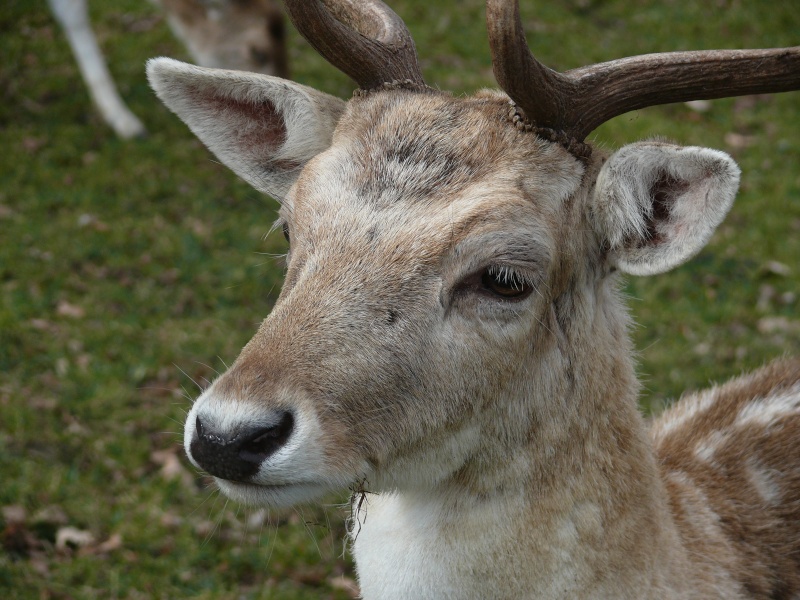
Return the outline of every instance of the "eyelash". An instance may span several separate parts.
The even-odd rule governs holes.
[[[511,302],[524,300],[534,291],[535,283],[527,276],[505,265],[491,265],[480,274],[480,290],[484,293],[489,294],[493,297],[502,301]]]
[[[525,277],[510,267],[503,265],[490,265],[486,271],[487,273],[503,283],[515,287],[521,287],[531,282],[526,281]]]

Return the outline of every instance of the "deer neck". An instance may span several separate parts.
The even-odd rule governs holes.
[[[627,319],[620,308],[616,321],[603,314],[596,327],[585,328],[583,339],[571,339],[569,330],[561,330],[527,367],[535,383],[527,386],[528,397],[507,398],[486,412],[474,426],[480,428],[480,449],[448,478],[431,487],[402,489],[365,497],[353,526],[354,551],[365,598],[513,598],[528,597],[567,598],[627,598],[634,589],[637,597],[664,597],[684,561],[645,426],[636,404],[638,389],[627,347]],[[547,329],[558,328],[557,307]],[[470,582],[469,589],[460,587],[460,582]]]

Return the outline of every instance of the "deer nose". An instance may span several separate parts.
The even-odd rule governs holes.
[[[291,435],[294,425],[294,417],[291,412],[283,411],[277,414],[274,423],[270,425],[244,428],[238,428],[228,435],[215,432],[197,416],[190,448],[191,454],[196,463],[213,476],[232,481],[246,482],[256,474],[261,464],[282,447]]]

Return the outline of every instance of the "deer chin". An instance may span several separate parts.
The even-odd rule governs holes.
[[[319,498],[331,490],[331,486],[317,482],[306,482],[275,484],[262,484],[237,482],[214,477],[215,481],[219,489],[224,495],[233,500],[249,506],[260,506],[276,508],[283,508],[314,500]]]

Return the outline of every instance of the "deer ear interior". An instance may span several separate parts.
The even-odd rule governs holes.
[[[740,170],[731,157],[720,151],[696,147],[683,147],[661,142],[644,142],[625,146],[612,155],[601,168],[590,207],[590,218],[596,232],[609,249],[608,259],[613,267],[630,274],[647,275],[664,272],[685,262],[701,250],[730,209],[738,188]]]
[[[147,61],[148,80],[158,96],[222,162],[255,188],[282,201],[306,162],[329,147],[336,124],[345,107],[344,101],[307,87],[275,77],[251,73],[198,67],[167,58],[158,58]]]

